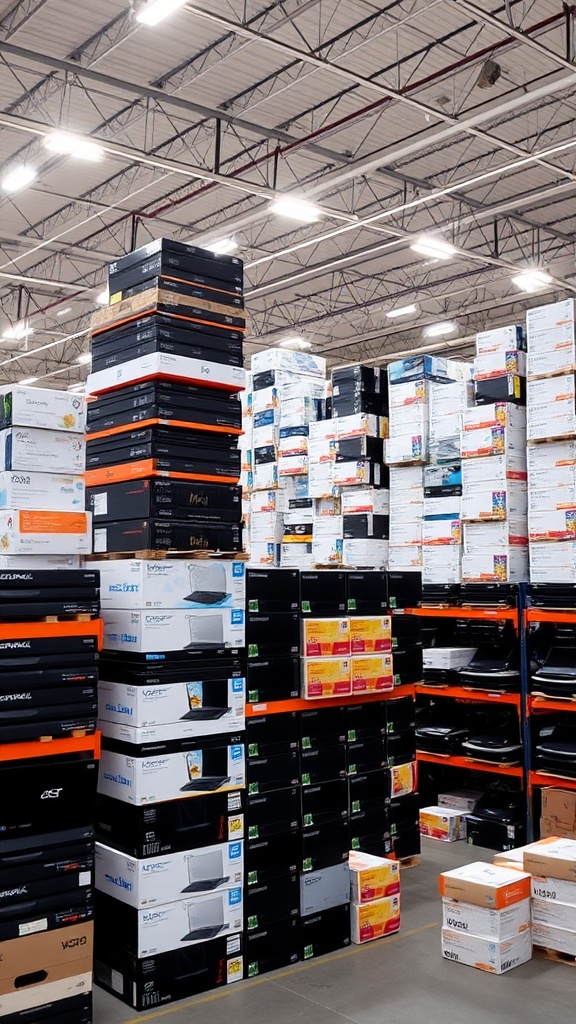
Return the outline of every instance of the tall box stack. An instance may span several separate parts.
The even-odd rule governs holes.
[[[257,353],[253,356],[251,373],[252,447],[248,460],[251,474],[250,515],[250,542],[246,545],[253,565],[280,565],[295,568],[312,564],[313,504],[309,491],[309,427],[321,417],[327,396],[326,361],[320,356],[278,348]]]
[[[390,570],[424,570],[428,582],[435,582],[440,574],[446,583],[446,573],[456,582],[460,574],[460,530],[459,427],[463,410],[469,402],[468,382],[470,371],[468,364],[434,356],[418,356],[389,363],[389,438],[385,446],[386,460],[390,469]]]
[[[464,582],[522,582],[528,579],[528,534],[526,488],[526,409],[509,401],[478,406],[465,412],[462,445],[464,545],[462,578]]]
[[[576,546],[574,542],[574,524],[576,513],[576,390],[575,385],[576,355],[574,299],[566,300],[532,309],[527,312],[527,360],[528,380],[527,389],[528,419],[527,423],[529,502],[530,578],[533,583],[574,583],[576,579]]]
[[[245,564],[232,556],[242,549],[241,453],[238,447],[244,413],[238,395],[245,383],[242,352],[245,323],[241,261],[162,238],[118,260],[109,270],[111,306],[94,314],[92,326],[92,372],[89,382],[87,499],[94,514],[94,553],[124,555],[94,563],[101,569],[104,629],[99,718],[103,740],[98,802],[96,976],[100,984],[139,1010],[232,982],[242,976],[245,749]],[[216,551],[227,553],[222,558],[205,557]]]
[[[238,442],[238,447],[241,454],[241,465],[240,486],[242,490],[242,514],[243,536],[243,552],[249,552],[250,532],[250,514],[251,510],[250,493],[252,486],[252,460],[253,438],[252,391],[252,373],[245,372],[245,390],[240,393],[241,415],[241,425],[242,433]]]
[[[488,405],[498,402],[508,402],[524,406],[526,402],[526,340],[523,325],[509,325],[481,332],[476,335],[476,354],[474,362],[474,399],[476,405]]]
[[[516,869],[478,862],[440,874],[440,893],[442,897],[442,955],[446,960],[500,975],[530,960],[532,955],[531,910],[531,879],[529,874]]]
[[[90,550],[90,514],[85,512],[84,473],[85,399],[70,393],[12,385],[0,392],[0,649],[0,743],[1,747],[0,882],[2,983],[0,987],[0,1017],[11,1020],[60,1021],[71,1015],[86,1024],[92,1020],[94,838],[93,817],[99,743],[96,735],[98,658],[101,636],[98,572],[78,568],[80,555]]]
[[[533,940],[534,946],[546,955],[565,954],[571,963],[576,953],[576,840],[551,837],[524,848],[523,859],[524,870],[532,874],[532,896]]]
[[[351,901],[352,943],[360,944],[398,932],[400,928],[400,868],[397,862],[361,853],[351,851],[349,860]]]
[[[384,464],[384,440],[388,435],[388,395],[386,371],[379,367],[355,365],[334,370],[332,374],[332,415],[335,425],[336,452],[334,470],[334,483],[340,495],[342,510],[342,563],[351,567],[384,568],[388,565],[389,528],[388,472]]]

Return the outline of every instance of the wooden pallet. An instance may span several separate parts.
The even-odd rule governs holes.
[[[43,735],[38,738],[38,742],[45,743],[49,743],[55,740],[59,740],[73,738],[78,739],[96,735],[95,730],[81,729],[72,730],[68,736],[61,736]]]
[[[398,859],[400,869],[406,869],[415,867],[419,865],[421,858],[419,855],[412,855],[412,856]]]
[[[534,954],[542,958],[570,966],[576,966],[576,955],[566,953],[551,949],[547,947],[534,946]]]
[[[73,613],[75,614],[50,615],[28,618],[24,615],[20,618],[4,618],[0,613],[0,624],[4,626],[8,626],[16,622],[33,624],[36,623],[60,623],[83,622],[92,622],[99,618],[99,614],[81,613]]]
[[[244,552],[228,552],[196,550],[189,551],[163,550],[151,550],[147,549],[128,552],[114,552],[94,554],[90,556],[92,561],[103,561],[133,559],[153,560],[174,559],[198,560],[217,559],[232,561],[248,561],[250,556]]]

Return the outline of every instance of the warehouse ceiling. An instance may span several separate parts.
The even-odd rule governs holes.
[[[302,338],[334,365],[435,346],[469,353],[471,335],[486,326],[523,320],[526,307],[576,293],[574,234],[576,222],[576,74],[574,33],[576,6],[553,0],[271,0],[206,0],[185,4],[153,28],[138,20],[147,1],[0,0],[0,182],[24,167],[36,175],[27,187],[0,193],[0,382],[37,378],[38,384],[65,388],[86,377],[89,316],[106,285],[106,265],[123,252],[163,235],[210,246],[232,238],[246,266],[246,300],[250,314],[247,353],[295,337]],[[89,160],[53,151],[56,129],[94,141]],[[305,199],[314,222],[303,223],[271,211],[275,198]],[[540,290],[527,294],[512,280],[527,269],[545,271]],[[443,259],[410,248],[423,237],[452,246]],[[386,314],[407,307],[410,311],[392,318]]]

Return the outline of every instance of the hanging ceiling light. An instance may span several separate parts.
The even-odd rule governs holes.
[[[2,189],[9,193],[20,191],[32,183],[37,178],[37,171],[29,165],[25,164],[20,164],[13,167],[3,178],[1,182]]]
[[[512,278],[512,283],[516,285],[519,289],[527,293],[537,292],[548,285],[552,283],[552,278],[546,272],[536,269],[524,271]]]
[[[455,255],[457,250],[452,245],[441,238],[434,236],[427,236],[425,235],[418,238],[415,242],[410,245],[410,249],[415,252],[435,259],[444,260],[448,259]]]
[[[304,199],[292,196],[280,196],[270,205],[270,211],[278,216],[298,221],[305,224],[314,223],[320,219],[321,213],[320,209],[312,203]]]
[[[404,316],[416,313],[417,311],[417,305],[411,304],[401,307],[400,307],[386,311],[385,316],[389,318],[403,317]]]
[[[443,336],[447,334],[455,332],[457,329],[457,324],[453,321],[444,321],[431,325],[425,329],[425,337],[432,337]]]
[[[99,162],[104,156],[104,148],[92,140],[61,130],[49,134],[44,141],[45,148],[51,152],[64,156],[69,156],[86,161]]]
[[[140,10],[136,16],[137,21],[148,26],[155,26],[184,6],[187,0],[149,0]]]

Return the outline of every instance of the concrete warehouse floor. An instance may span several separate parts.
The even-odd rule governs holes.
[[[464,843],[448,844],[425,840],[420,864],[402,873],[402,931],[397,935],[361,947],[354,946],[330,955],[139,1015],[100,989],[95,990],[94,1024],[133,1024],[155,1020],[162,1024],[188,1024],[195,1019],[205,1024],[271,1024],[345,1024],[382,1024],[382,1020],[395,1024],[463,1024],[541,1024],[541,1020],[573,1020],[575,973],[571,967],[537,958],[501,977],[441,960],[439,933],[440,909],[437,882],[438,872],[475,860],[492,860],[493,853],[468,847]]]

